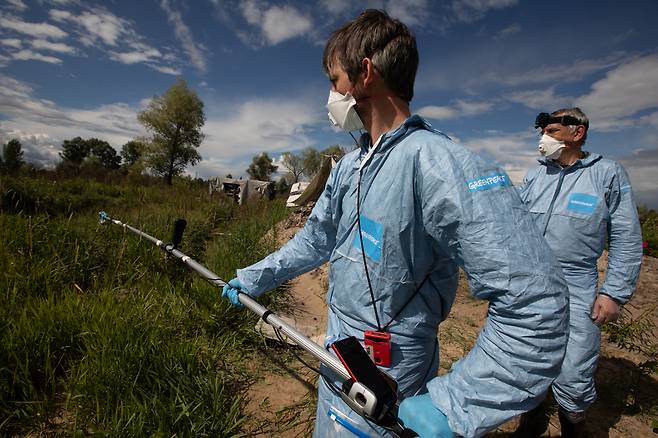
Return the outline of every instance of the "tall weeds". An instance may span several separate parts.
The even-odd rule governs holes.
[[[30,431],[67,434],[108,434],[112,436],[232,436],[238,433],[242,419],[240,395],[246,381],[242,350],[256,341],[251,329],[256,317],[230,307],[220,296],[220,291],[186,270],[177,260],[167,260],[153,245],[117,227],[97,224],[97,210],[102,210],[163,240],[170,239],[170,227],[176,217],[186,217],[188,224],[182,250],[229,280],[237,269],[258,259],[273,249],[273,238],[263,238],[267,230],[287,213],[281,203],[260,203],[239,209],[229,203],[209,199],[203,188],[180,182],[172,187],[131,185],[127,183],[109,185],[80,179],[58,182],[35,178],[1,179],[0,242],[0,435],[23,434]]]

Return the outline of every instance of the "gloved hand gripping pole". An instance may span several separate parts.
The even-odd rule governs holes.
[[[286,335],[289,339],[312,355],[337,374],[347,381],[353,380],[348,371],[339,360],[322,347],[288,324],[275,314],[245,293],[239,293],[238,299],[244,306],[255,313],[266,323],[270,325],[276,330]],[[340,392],[342,399],[357,413],[367,419],[386,428],[397,437],[410,437],[417,436],[413,431],[404,428],[390,410],[384,412],[376,418],[374,414],[381,411],[376,398],[371,390],[359,382],[353,382],[349,387],[349,392]],[[226,282],[214,273],[182,252],[177,248],[181,241],[186,222],[181,219],[176,221],[171,243],[166,243],[138,229],[111,217],[102,210],[99,214],[99,224],[109,223],[117,225],[149,241],[170,255],[177,258],[208,281],[219,288],[223,288]]]

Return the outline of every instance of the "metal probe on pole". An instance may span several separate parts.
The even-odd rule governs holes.
[[[304,349],[346,380],[350,379],[350,375],[339,360],[317,344],[309,339],[303,334],[277,316],[246,294],[240,292],[239,299],[241,303],[259,316],[267,323],[288,336],[291,340]],[[177,249],[175,245],[166,243],[142,231],[111,217],[104,212],[99,212],[99,219],[100,223],[109,222],[120,226],[146,239],[173,256],[179,259],[209,282],[220,288],[227,284],[219,276]]]

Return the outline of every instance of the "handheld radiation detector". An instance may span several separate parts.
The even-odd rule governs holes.
[[[361,384],[369,389],[376,396],[378,403],[382,406],[390,406],[394,404],[397,399],[396,389],[389,382],[389,381],[371,359],[359,341],[354,337],[348,337],[335,342],[331,346],[334,351],[348,372],[353,381]]]

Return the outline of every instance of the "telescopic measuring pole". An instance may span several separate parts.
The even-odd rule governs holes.
[[[316,358],[346,381],[351,381],[352,379],[349,373],[340,361],[326,350],[311,340],[268,309],[261,305],[247,294],[239,293],[238,298],[241,303],[260,317],[263,321],[284,334],[291,340]],[[149,241],[167,253],[179,259],[209,282],[222,289],[226,283],[218,275],[177,249],[181,241],[186,222],[182,219],[177,220],[175,224],[171,243],[167,243],[125,223],[110,217],[106,212],[102,211],[98,213],[100,224],[110,223],[120,226]],[[413,431],[404,428],[395,417],[391,418],[392,412],[386,412],[386,418],[375,419],[374,413],[380,410],[376,397],[368,388],[358,382],[354,382],[347,392],[340,392],[341,398],[358,414],[386,428],[396,436],[401,437],[410,437],[417,436]]]

